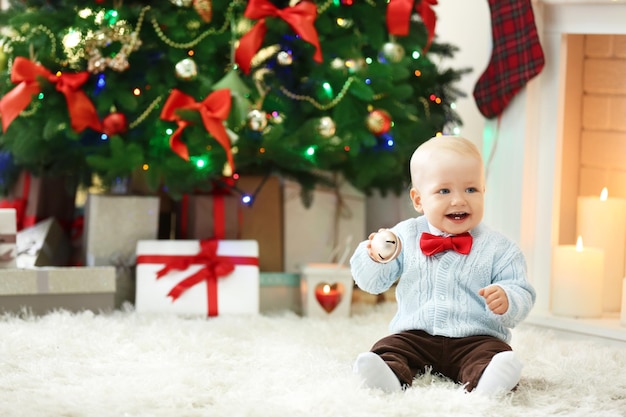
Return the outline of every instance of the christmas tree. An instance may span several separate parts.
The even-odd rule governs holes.
[[[452,85],[467,71],[444,68],[442,63],[456,52],[454,46],[436,42],[434,0],[402,1],[346,0],[288,1],[165,0],[161,1],[99,0],[11,0],[9,9],[0,13],[0,110],[3,130],[0,139],[0,171],[4,192],[20,169],[39,175],[69,175],[88,185],[96,175],[109,185],[120,178],[143,177],[151,190],[161,189],[175,198],[185,193],[221,186],[234,187],[239,176],[277,174],[298,181],[306,191],[337,173],[362,191],[401,192],[408,184],[407,162],[416,146],[433,136],[461,125],[453,103],[462,93]]]

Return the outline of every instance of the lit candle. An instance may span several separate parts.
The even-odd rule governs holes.
[[[577,226],[577,235],[583,235],[587,246],[603,249],[605,258],[603,292],[603,310],[609,312],[616,312],[620,310],[622,279],[624,275],[624,266],[626,230],[626,199],[616,198],[608,198],[608,190],[604,187],[600,197],[578,197]]]
[[[337,285],[321,284],[315,290],[315,295],[317,300],[324,310],[328,313],[332,312],[341,301],[342,295]]]
[[[578,236],[577,245],[562,245],[554,248],[552,274],[552,312],[557,315],[577,317],[598,317],[602,316],[603,306],[602,300],[603,292],[604,253],[602,249],[596,248],[583,247],[582,237]]]

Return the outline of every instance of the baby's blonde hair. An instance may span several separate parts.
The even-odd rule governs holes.
[[[424,167],[428,167],[432,153],[450,152],[462,156],[475,158],[482,164],[483,162],[481,153],[478,147],[470,140],[460,136],[436,136],[421,144],[414,152],[410,161],[410,169],[412,186],[416,188],[417,176],[420,171]]]

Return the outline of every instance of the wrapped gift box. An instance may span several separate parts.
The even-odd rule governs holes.
[[[69,230],[74,220],[75,208],[76,186],[74,179],[65,177],[40,177],[34,176],[27,172],[23,171],[9,193],[8,197],[0,202],[0,207],[12,207],[17,209],[17,230],[34,225],[39,221],[52,217],[56,218],[62,227]]]
[[[176,236],[180,239],[206,239],[210,238],[223,239],[238,239],[241,226],[241,211],[242,205],[239,197],[230,195],[218,194],[214,195],[206,194],[193,194],[183,196],[179,204],[176,218],[177,226]]]
[[[249,175],[239,177],[236,183],[236,187],[240,192],[254,197],[252,204],[247,205],[243,203],[240,195],[210,195],[192,194],[182,199],[178,206],[176,219],[177,227],[176,238],[181,239],[205,239],[209,238],[255,240],[259,243],[259,267],[261,272],[283,271],[283,191],[282,182],[279,177],[271,175],[266,177]]]
[[[16,266],[16,210],[12,208],[2,208],[0,211],[0,268],[10,268]]]
[[[246,240],[256,240],[259,244],[259,262],[260,270],[264,272],[284,271],[284,233],[283,182],[278,176],[263,177],[259,176],[242,176],[237,182],[237,186],[241,191],[250,195],[256,195],[252,205],[242,207],[242,227],[239,238]]]
[[[55,218],[49,218],[40,222],[33,226],[23,229],[17,233],[17,267],[22,268],[30,268],[36,266],[67,266],[70,258],[72,249],[70,240],[67,234],[59,224]]]
[[[265,272],[260,272],[260,313],[277,313],[287,311],[291,311],[297,314],[302,314],[302,303],[300,291],[300,275],[295,273]]]
[[[365,220],[365,200],[364,195],[345,182],[337,189],[319,187],[314,191],[312,205],[308,208],[304,206],[300,197],[301,189],[300,185],[294,182],[286,181],[284,187],[284,268],[285,272],[298,272],[303,265],[313,262],[337,262],[343,253],[352,253],[360,241],[366,239]]]
[[[0,311],[18,313],[25,309],[35,314],[44,314],[53,310],[62,309],[73,311],[90,310],[95,312],[112,310],[115,290],[115,271],[113,267],[44,267],[28,269],[5,269],[0,274]]]
[[[83,249],[83,262],[88,266],[116,266],[117,273],[116,298],[115,304],[118,308],[125,302],[134,302],[136,285],[135,280],[134,261],[137,242],[141,240],[157,239],[159,220],[159,197],[155,196],[89,194],[85,207],[85,225]]]
[[[343,265],[332,263],[309,263],[302,267],[301,284],[302,305],[304,315],[312,317],[348,317],[351,311],[352,295],[354,282],[349,268]]]
[[[232,314],[259,314],[259,287],[258,242],[251,240],[145,240],[137,243],[136,292],[135,307],[137,312],[154,312],[209,316]]]

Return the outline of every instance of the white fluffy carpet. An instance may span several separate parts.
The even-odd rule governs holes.
[[[56,312],[43,317],[19,317],[6,315],[0,318],[0,416],[90,416],[186,416],[334,417],[401,416],[576,416],[585,417],[626,416],[626,348],[589,341],[564,340],[549,332],[525,326],[515,330],[513,346],[526,363],[518,391],[492,399],[464,393],[459,386],[434,375],[420,376],[410,390],[392,395],[362,388],[350,369],[354,358],[387,332],[387,323],[395,308],[391,303],[374,307],[357,307],[351,318],[332,320],[303,318],[289,313],[277,316],[200,318],[196,319],[138,314],[131,310],[105,314]]]

